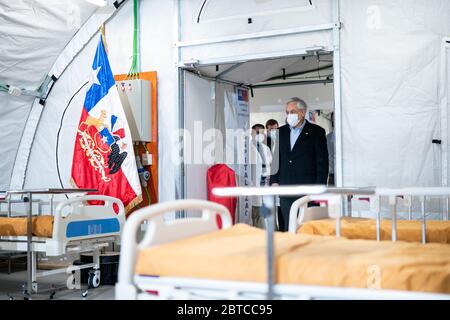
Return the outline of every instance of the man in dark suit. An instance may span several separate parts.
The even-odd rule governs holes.
[[[275,157],[272,166],[272,175],[270,178],[270,185],[306,185],[319,184],[326,185],[328,176],[328,155],[325,130],[318,126],[307,121],[305,118],[307,107],[306,103],[301,99],[296,97],[289,100],[286,105],[287,124],[279,128],[277,143],[275,154],[279,160],[277,162]],[[280,231],[287,231],[289,222],[289,213],[292,203],[301,196],[294,197],[280,197],[281,214],[279,214],[279,227]]]

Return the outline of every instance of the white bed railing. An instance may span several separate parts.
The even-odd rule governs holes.
[[[263,196],[263,204],[262,208],[267,222],[267,252],[268,274],[268,284],[267,299],[270,300],[274,298],[274,281],[276,270],[276,265],[274,262],[274,236],[276,208],[276,197],[280,196],[288,197],[304,195],[317,195],[330,194],[330,198],[333,206],[341,206],[343,198],[350,195],[371,195],[375,193],[374,188],[370,187],[358,188],[332,188],[322,185],[291,185],[287,186],[257,187],[244,187],[216,188],[212,190],[214,195],[223,197],[238,196]],[[340,219],[338,216],[337,224],[340,224]],[[340,227],[336,229],[341,230]]]
[[[81,252],[94,252],[94,264],[98,269],[99,263],[99,249],[112,242],[118,242],[125,220],[125,209],[123,204],[119,199],[102,195],[87,195],[76,197],[62,201],[57,206],[54,214],[52,238],[39,238],[32,236],[32,194],[57,194],[72,193],[95,192],[95,189],[35,189],[33,190],[22,190],[8,191],[6,195],[24,195],[28,196],[27,229],[27,236],[2,236],[0,242],[0,249],[8,251],[27,251],[27,288],[24,294],[29,295],[37,292],[36,277],[57,273],[64,273],[69,269],[63,268],[38,274],[36,266],[36,252],[43,252],[48,256],[60,256],[66,253],[69,246],[72,251]],[[92,227],[90,231],[77,235],[68,235],[68,226],[73,222],[77,229],[83,222],[88,222],[87,230]],[[101,205],[88,205],[87,201],[103,201]],[[104,229],[102,223],[103,222],[110,226],[108,219],[114,219],[111,227]],[[102,221],[96,224],[96,220]],[[75,267],[79,270],[83,267]]]
[[[408,207],[408,219],[412,221],[412,201],[415,196],[419,198],[421,206],[421,221],[422,225],[421,236],[422,243],[426,244],[426,201],[427,197],[439,197],[443,199],[447,205],[443,216],[443,220],[448,220],[449,212],[449,208],[450,188],[405,188],[401,189],[375,188],[375,195],[365,195],[359,194],[353,196],[357,199],[364,198],[368,198],[371,205],[371,210],[375,211],[376,229],[376,239],[380,242],[381,234],[381,201],[382,197],[388,198],[389,204],[391,211],[392,237],[392,242],[397,240],[398,199],[402,198]],[[305,196],[295,201],[291,207],[289,217],[289,232],[296,233],[298,228],[306,221],[330,218],[336,218],[336,237],[341,236],[341,229],[340,218],[345,215],[352,216],[351,207],[347,213],[340,211],[339,200],[334,193],[326,193],[321,195],[317,195]],[[308,203],[312,201],[327,201],[327,207],[307,207]]]
[[[135,274],[136,259],[139,250],[156,245],[214,231],[218,228],[212,212],[216,212],[221,215],[224,229],[231,226],[231,219],[226,208],[217,204],[200,200],[178,200],[170,203],[161,203],[136,211],[128,220],[125,225],[122,240],[121,257],[118,282],[115,289],[117,299],[192,299],[218,297],[222,299],[242,299],[269,298],[268,291],[270,284],[236,281],[224,281],[208,279],[149,276],[140,276]],[[293,299],[315,299],[319,298],[332,299],[449,299],[450,295],[400,291],[346,288],[318,286],[290,285],[278,285],[274,287],[272,298]],[[167,221],[163,219],[164,214],[179,210],[201,210],[203,215],[199,218],[188,218]],[[334,210],[340,210],[340,201],[352,190],[346,189],[339,195],[334,194],[333,202]],[[140,225],[144,220],[148,220],[148,228],[143,240],[138,244],[137,235]],[[354,189],[354,193],[362,195],[366,193],[374,195],[374,190],[364,191]],[[274,257],[269,251],[270,247],[268,245],[268,257]],[[309,198],[319,197],[323,195],[318,194]],[[324,189],[316,188],[318,193]],[[232,195],[229,189],[226,195]],[[154,295],[156,290],[159,295]],[[249,192],[246,188],[243,192]]]
[[[137,293],[137,289],[133,281],[136,261],[138,250],[150,247],[159,244],[186,238],[210,232],[219,229],[217,223],[216,214],[220,214],[223,230],[232,226],[231,216],[227,208],[219,204],[202,200],[177,200],[172,202],[160,203],[141,209],[133,213],[128,219],[123,231],[122,238],[121,255],[119,267],[118,282],[115,287],[116,297],[117,300],[135,298]],[[202,216],[185,218],[173,220],[165,220],[163,215],[182,210],[200,210]],[[141,224],[147,220],[148,222],[147,229],[143,240],[137,244],[137,234]]]

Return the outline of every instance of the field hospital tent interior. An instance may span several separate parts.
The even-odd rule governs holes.
[[[390,220],[386,237],[402,241],[401,220],[416,222],[421,241],[433,241],[427,230],[436,222],[443,252],[448,252],[449,226],[438,225],[448,219],[450,188],[450,43],[450,2],[446,0],[247,0],[243,1],[193,0],[6,0],[0,2],[0,124],[2,134],[0,171],[1,217],[12,220],[11,211],[23,217],[24,235],[0,234],[0,299],[44,298],[65,299],[140,299],[138,292],[148,292],[162,284],[131,277],[135,270],[147,270],[136,250],[136,231],[141,241],[140,249],[211,231],[220,232],[207,211],[220,213],[222,209],[209,202],[208,169],[217,164],[226,164],[234,173],[237,187],[252,186],[246,152],[234,144],[237,130],[249,132],[253,125],[275,118],[280,126],[286,123],[285,103],[292,97],[302,98],[308,106],[306,118],[324,129],[326,134],[334,131],[335,189],[309,189],[296,195],[317,195],[320,206],[333,219],[334,233],[337,237],[345,224],[341,217],[364,217],[377,224],[377,237],[366,241],[375,242],[383,237],[383,223]],[[79,141],[79,128],[90,88],[100,84],[94,59],[103,47],[114,78],[109,93],[118,97],[126,115],[125,135],[132,135],[122,145],[132,163],[121,168],[130,184],[132,175],[141,185],[133,188],[137,196],[129,205],[116,193],[97,194],[113,198],[93,197],[74,192],[74,151]],[[429,290],[432,298],[449,298],[450,288],[435,278],[436,287],[410,288],[401,283],[381,288],[389,290],[381,297],[396,299],[395,291],[413,293],[399,298],[415,298]],[[235,212],[230,212],[236,224],[251,225],[252,193],[230,193],[237,201]],[[52,239],[46,240],[32,232],[30,214],[53,215]],[[304,279],[290,287],[268,287],[290,299],[306,293],[301,284],[334,286],[325,274],[318,283]],[[262,264],[248,281],[271,282],[272,266],[269,261],[268,272]],[[166,224],[156,217],[164,211],[169,221],[200,217],[198,225]],[[96,228],[96,212],[87,201],[103,202],[101,216],[109,223]],[[76,246],[69,236],[70,223],[83,225],[87,233],[77,235]],[[360,291],[342,293],[342,297],[355,298],[366,293],[367,285],[345,284]],[[254,233],[232,229],[225,213],[221,214],[223,228],[230,227],[229,232],[250,237]],[[189,278],[190,268],[169,269],[167,275]],[[450,272],[449,259],[440,261],[444,279]],[[88,115],[90,123],[100,128],[101,117]],[[56,283],[65,288],[42,293],[43,289]],[[131,98],[124,93],[136,84],[138,93]],[[165,259],[157,247],[151,255],[156,259]],[[90,263],[89,268],[74,268],[75,263]],[[153,298],[177,298],[171,295],[153,294]],[[189,247],[179,257],[189,261]],[[307,209],[299,209],[306,225]],[[77,220],[74,213],[64,213],[70,209],[87,221]],[[201,260],[193,248],[192,261]],[[99,159],[90,162],[99,171]],[[85,157],[94,158],[89,147]],[[267,230],[268,240],[273,236],[272,230]],[[84,187],[97,189],[95,183]],[[395,241],[386,241],[394,249]],[[244,163],[235,160],[243,155]],[[216,280],[229,280],[225,275]],[[164,285],[171,287],[170,278]]]

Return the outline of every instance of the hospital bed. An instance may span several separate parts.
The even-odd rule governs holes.
[[[6,196],[17,195],[27,195],[27,201],[29,205],[26,217],[0,217],[0,250],[12,252],[27,252],[27,287],[23,294],[28,295],[38,292],[37,278],[59,273],[68,273],[67,285],[68,289],[81,289],[80,282],[80,268],[93,268],[88,280],[89,287],[97,287],[100,283],[100,250],[112,243],[119,243],[122,227],[125,221],[125,212],[123,203],[118,199],[112,197],[100,195],[87,195],[74,197],[58,203],[55,210],[51,209],[52,215],[32,215],[32,196],[36,194],[54,194],[86,192],[91,192],[91,189],[39,189],[8,192]],[[73,253],[83,253],[86,252],[93,252],[93,263],[77,266],[72,266],[47,271],[37,272],[36,253],[43,253],[48,257],[55,257]],[[93,201],[101,204],[91,205],[87,202]],[[27,225],[23,228],[24,220]]]
[[[157,204],[137,211],[127,220],[123,232],[118,282],[116,286],[116,299],[274,299],[450,299],[448,284],[450,273],[450,258],[437,256],[445,265],[445,272],[436,284],[444,288],[445,294],[394,290],[378,290],[350,287],[292,283],[285,276],[306,272],[308,261],[314,257],[325,258],[319,254],[308,255],[308,247],[311,243],[315,248],[332,245],[336,248],[346,248],[353,240],[328,238],[285,233],[277,233],[274,238],[265,235],[265,231],[247,226],[239,225],[232,226],[230,215],[225,207],[218,204],[200,200],[179,200],[171,202]],[[228,188],[233,190],[218,195],[264,195],[284,194],[279,187],[259,191],[254,188]],[[181,210],[201,210],[201,217],[167,220],[163,216]],[[366,245],[390,246],[388,251],[397,248],[400,252],[407,247],[415,250],[419,244],[381,243],[370,241],[361,241]],[[324,187],[311,188],[299,187],[291,194],[324,193],[330,190]],[[136,240],[137,233],[143,221],[147,221],[148,230],[139,244]],[[315,266],[309,266],[309,275],[318,275],[321,271],[313,272],[316,266],[331,266],[323,261],[315,260]],[[301,255],[290,255],[292,249],[303,246],[307,250],[299,251]],[[219,232],[216,222],[215,213],[220,215],[223,227]],[[426,251],[424,247],[419,250],[420,255],[412,254],[407,258],[416,258]],[[425,269],[415,275],[423,274],[426,279],[429,274]],[[429,249],[437,250],[450,250],[450,246]],[[274,263],[270,264],[274,257],[274,250],[279,252]],[[275,273],[280,281],[273,284]],[[222,246],[214,247],[221,242]],[[334,276],[332,271],[327,274]]]
[[[353,195],[348,198],[349,202],[346,210],[341,214],[334,205],[329,207],[330,195],[314,195],[302,197],[293,203],[290,211],[289,232],[294,233],[298,232],[306,234],[333,236],[342,236],[352,239],[406,241],[428,243],[426,242],[450,243],[449,199],[450,195],[450,188],[404,188],[400,189],[374,188],[374,195]],[[369,212],[376,218],[362,218],[353,216],[351,201],[352,200],[368,202],[370,207]],[[437,200],[444,204],[440,220],[428,220],[427,200]],[[381,203],[384,198],[388,200],[388,211],[389,219],[382,219],[382,207]],[[407,209],[407,219],[398,220],[399,202]],[[413,219],[413,203],[420,203],[420,219]],[[320,206],[308,207],[309,202],[317,202]]]

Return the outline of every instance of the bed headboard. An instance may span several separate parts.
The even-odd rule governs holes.
[[[160,203],[138,210],[129,216],[128,220],[125,224],[122,236],[121,253],[118,282],[121,284],[131,284],[134,274],[134,270],[138,249],[206,233],[218,230],[216,214],[220,214],[223,230],[232,226],[231,216],[228,210],[225,206],[205,200],[177,200],[169,202]],[[184,210],[197,210],[201,211],[201,216],[193,218],[192,217],[173,220],[165,220],[163,215]],[[147,221],[148,227],[143,239],[138,245],[137,240],[137,233],[143,221]]]
[[[289,218],[289,224],[288,231],[295,234],[297,232],[297,228],[305,222],[310,220],[314,220],[325,219],[331,217],[335,217],[340,214],[340,208],[339,203],[340,199],[339,196],[328,194],[321,195],[304,196],[300,198],[293,202],[290,209]],[[312,207],[308,208],[307,206],[309,201],[323,201],[326,200],[328,204],[324,207]]]

